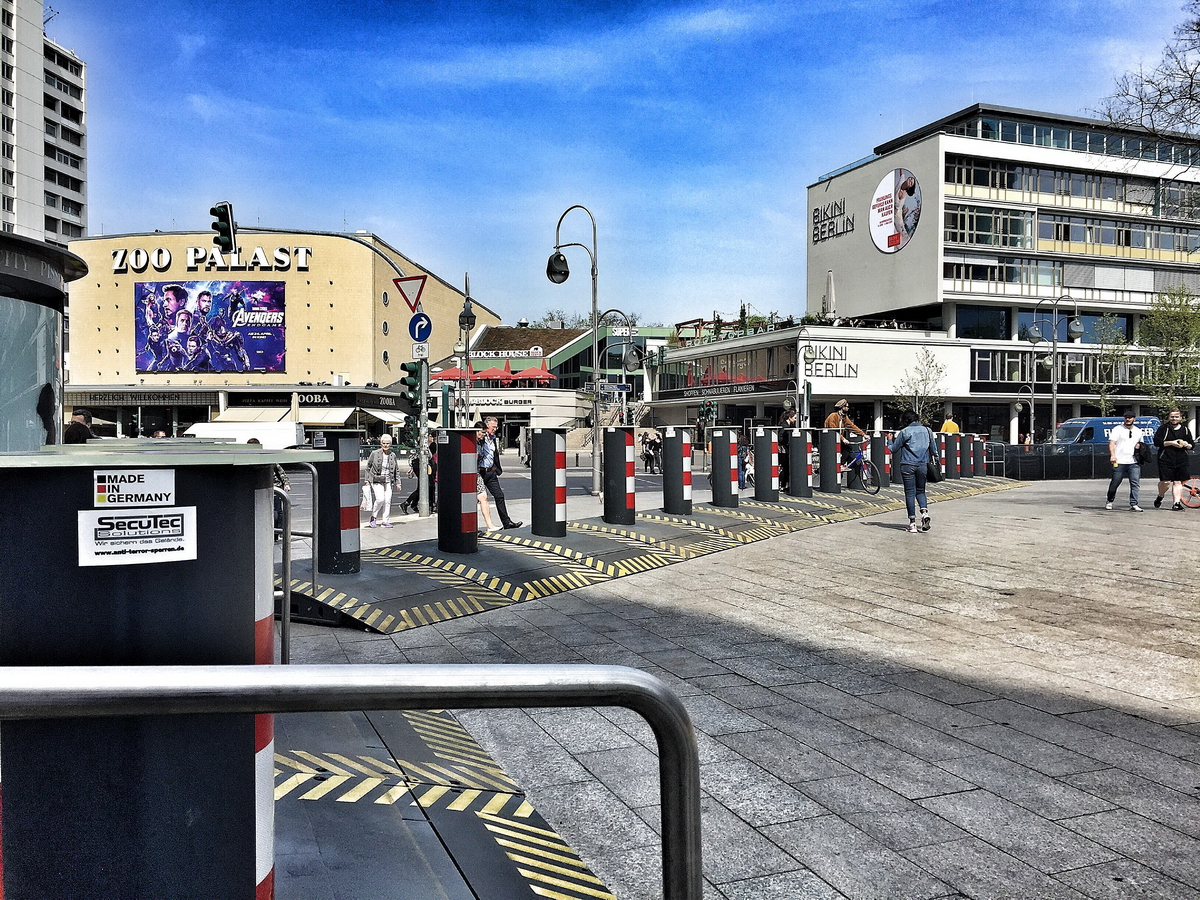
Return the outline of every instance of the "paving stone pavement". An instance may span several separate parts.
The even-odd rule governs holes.
[[[679,693],[693,718],[701,751],[706,897],[712,900],[928,900],[935,898],[1160,898],[1200,900],[1200,612],[1194,512],[1103,510],[1103,482],[1044,482],[934,505],[931,533],[907,535],[902,511],[818,527],[611,582],[394,635],[295,626],[292,658],[298,662],[588,662],[632,665],[661,677]],[[527,791],[535,806],[621,900],[661,896],[655,744],[646,724],[624,709],[460,711],[456,715]]]

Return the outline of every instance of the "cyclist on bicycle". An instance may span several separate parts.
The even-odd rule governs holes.
[[[854,457],[857,444],[866,440],[867,436],[865,432],[853,422],[849,415],[849,402],[845,399],[841,399],[835,404],[834,411],[825,419],[824,428],[836,428],[841,431],[842,447],[842,462],[844,466]],[[853,438],[854,433],[858,435],[857,439]]]

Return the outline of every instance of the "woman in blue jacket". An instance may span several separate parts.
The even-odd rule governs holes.
[[[893,457],[893,465],[898,465],[903,483],[909,520],[908,533],[928,531],[931,525],[926,494],[927,463],[931,460],[931,443],[932,431],[921,423],[917,414],[911,410],[906,413],[906,426],[895,434],[888,445]],[[921,520],[919,527],[917,523],[916,512],[919,504]]]

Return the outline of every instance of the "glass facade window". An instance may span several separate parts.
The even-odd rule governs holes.
[[[1085,217],[1042,214],[1039,218],[1038,239],[1045,241],[1078,243],[1183,253],[1190,253],[1200,246],[1200,229],[1149,222],[1133,222]]]
[[[1033,211],[948,204],[946,208],[944,238],[947,243],[1010,247],[1029,249],[1033,248]]]
[[[1101,326],[1104,316],[1097,314],[1081,313],[1080,318],[1084,331],[1080,339],[1082,343],[1095,344],[1101,343],[1100,338]],[[1132,317],[1127,314],[1116,314],[1111,317],[1119,335],[1127,342],[1132,341]]]
[[[943,278],[972,283],[972,287],[963,286],[967,290],[989,290],[1005,285],[1022,285],[1028,287],[1061,287],[1063,280],[1063,264],[1059,260],[1000,257],[990,262],[956,260],[949,258],[943,263]]]
[[[1095,154],[1174,162],[1186,165],[1200,165],[1200,147],[1194,144],[1169,142],[1142,136],[1110,133],[1097,128],[1062,126],[993,117],[982,117],[962,120],[945,128],[946,133],[1001,141],[1051,147]]]
[[[1004,308],[960,305],[956,309],[956,336],[961,339],[994,340],[1010,340],[1009,310]]]
[[[1006,161],[947,154],[945,168],[945,183],[953,185],[985,187],[990,189],[1096,200],[1107,200],[1130,204],[1132,213],[1154,215],[1157,183],[1151,180],[1126,176],[1105,175],[1093,172],[1022,165]]]

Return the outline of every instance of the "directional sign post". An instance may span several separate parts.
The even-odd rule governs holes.
[[[410,335],[413,341],[420,343],[428,342],[432,329],[432,321],[429,316],[422,312],[419,312],[412,316],[409,322],[408,329]]]

